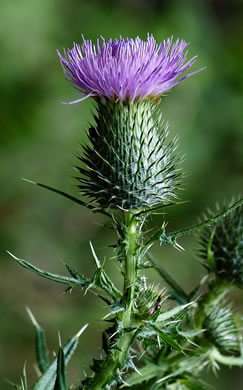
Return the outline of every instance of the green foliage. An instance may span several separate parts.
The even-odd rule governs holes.
[[[92,279],[88,279],[67,265],[71,277],[61,276],[40,270],[29,263],[12,255],[19,264],[43,277],[65,284],[70,288],[77,286],[87,289],[96,289],[109,308],[109,328],[103,332],[103,348],[105,355],[100,360],[94,359],[90,368],[93,374],[83,380],[79,389],[96,390],[102,388],[109,390],[122,385],[136,389],[141,386],[148,389],[199,390],[204,389],[196,379],[201,370],[208,364],[217,369],[219,363],[239,366],[243,364],[239,328],[230,309],[222,301],[228,290],[228,284],[208,281],[208,290],[196,301],[188,302],[190,297],[199,294],[199,288],[194,289],[191,293],[187,294],[168,273],[158,266],[156,261],[146,253],[153,243],[143,232],[144,217],[137,215],[137,211],[125,215],[124,221],[113,218],[114,230],[118,232],[118,259],[125,275],[123,295],[116,287],[107,274],[92,245],[90,244],[96,270]],[[67,390],[65,367],[76,347],[78,340],[77,335],[59,350],[58,357],[49,366],[48,363],[44,332],[29,310],[30,317],[36,329],[37,360],[42,374],[32,390]],[[147,258],[172,289],[168,296],[166,291],[147,284],[145,278],[139,275],[145,266]],[[179,232],[166,234],[163,227],[163,242],[168,242],[171,237],[196,231],[208,224],[214,224],[241,205],[241,200],[218,215],[205,222]],[[172,298],[183,303],[170,308],[168,298]],[[135,341],[141,345],[139,349],[134,349]],[[27,382],[23,380],[23,390],[27,389]]]
[[[60,347],[58,354],[57,362],[57,366],[56,379],[54,390],[68,390],[67,386],[65,368],[66,368],[65,361],[65,357],[64,352],[62,347]]]
[[[36,331],[36,345],[37,361],[39,369],[42,374],[46,371],[49,364],[48,361],[48,354],[44,330],[40,326],[34,317],[32,313],[28,307],[27,311],[34,326]]]

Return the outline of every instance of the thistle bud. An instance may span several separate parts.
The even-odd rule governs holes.
[[[215,307],[206,317],[203,326],[206,330],[205,337],[223,353],[228,354],[235,354],[239,353],[240,347],[240,338],[239,331],[236,324],[235,320],[234,315],[229,307]]]
[[[143,319],[150,319],[150,318],[159,314],[161,308],[167,299],[167,297],[165,294],[165,290],[163,290],[159,292],[158,289],[154,288],[154,286],[148,286],[147,288],[146,284],[143,289],[138,292],[136,301],[135,306],[135,312],[137,317]]]
[[[243,210],[242,205],[227,215],[228,216],[219,220],[213,227],[207,228],[203,231],[200,240],[201,248],[200,253],[206,267],[210,272],[214,272],[219,279],[227,281],[243,289]],[[209,217],[215,213],[209,212]]]

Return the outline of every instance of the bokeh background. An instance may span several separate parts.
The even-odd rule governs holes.
[[[92,294],[83,295],[78,289],[66,295],[62,286],[42,279],[19,267],[6,253],[6,249],[38,266],[53,272],[65,273],[64,262],[91,277],[94,268],[88,241],[91,240],[100,258],[106,260],[106,266],[113,278],[120,283],[116,265],[111,259],[113,252],[107,247],[114,242],[113,234],[102,226],[106,221],[104,217],[92,213],[54,194],[20,180],[23,177],[48,184],[73,194],[77,192],[72,165],[76,163],[75,155],[80,149],[80,143],[84,141],[93,110],[92,101],[88,100],[76,105],[60,105],[61,101],[76,99],[74,91],[65,79],[56,54],[56,48],[71,47],[73,41],[80,42],[82,32],[86,38],[95,39],[100,34],[106,38],[124,36],[146,38],[147,32],[153,33],[158,42],[172,35],[190,41],[190,56],[199,55],[194,70],[203,66],[208,68],[174,88],[161,103],[165,120],[170,122],[171,136],[179,135],[179,151],[186,156],[182,169],[187,173],[181,195],[182,200],[189,201],[168,211],[169,229],[175,229],[197,221],[207,206],[211,207],[242,192],[243,64],[242,50],[243,40],[243,4],[241,0],[196,0],[188,1],[136,0],[0,0],[0,45],[1,49],[0,74],[0,162],[0,341],[0,388],[4,390],[12,388],[3,378],[18,383],[25,360],[30,383],[36,379],[34,368],[34,332],[24,307],[29,306],[46,331],[50,352],[58,348],[57,329],[61,332],[63,343],[86,323],[90,324],[68,369],[69,382],[77,384],[82,371],[87,371],[92,357],[99,357],[103,325],[101,318],[107,313],[104,305]],[[195,255],[196,239],[190,237],[179,241],[187,250],[182,254],[170,248],[155,248],[154,253],[188,292],[205,274]],[[243,376],[238,369],[223,369],[217,378],[207,374],[216,390],[240,390]],[[242,292],[234,291],[234,298],[237,306],[242,309]],[[158,280],[157,275],[150,270],[147,275],[150,280]],[[163,217],[157,216],[153,223],[159,225]]]

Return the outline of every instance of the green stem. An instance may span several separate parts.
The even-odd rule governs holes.
[[[225,365],[232,366],[238,366],[242,367],[243,365],[243,356],[235,357],[231,356],[227,356],[223,355],[215,348],[213,348],[210,355],[211,359],[215,360],[220,363]]]
[[[124,282],[122,303],[125,309],[124,311],[117,314],[117,319],[119,322],[119,332],[115,340],[111,340],[116,346],[110,350],[106,358],[100,371],[95,374],[93,381],[89,387],[89,390],[100,390],[105,388],[105,386],[111,384],[112,380],[116,375],[118,370],[124,367],[129,352],[129,348],[131,345],[135,336],[135,325],[133,317],[133,308],[135,285],[137,278],[137,256],[136,254],[137,244],[136,240],[137,236],[137,221],[135,216],[130,213],[126,213],[125,218],[125,241],[123,249],[124,257]]]

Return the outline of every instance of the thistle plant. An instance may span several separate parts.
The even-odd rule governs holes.
[[[65,74],[76,90],[80,98],[68,104],[76,103],[91,97],[96,109],[94,124],[88,131],[88,140],[76,164],[78,172],[77,181],[82,200],[44,184],[33,183],[63,196],[95,212],[104,214],[110,226],[117,234],[117,241],[112,243],[123,281],[122,292],[117,288],[107,273],[92,244],[91,252],[95,265],[95,271],[92,279],[81,274],[70,265],[65,265],[70,276],[59,275],[37,268],[27,261],[12,255],[19,264],[43,277],[66,285],[69,291],[78,286],[86,291],[96,290],[98,295],[107,305],[107,325],[102,337],[103,354],[100,360],[94,360],[90,370],[90,375],[81,379],[76,390],[90,390],[128,388],[134,389],[201,390],[208,388],[200,378],[202,370],[208,366],[217,371],[221,365],[243,366],[243,347],[241,337],[241,318],[229,303],[228,292],[235,286],[243,288],[243,237],[242,199],[224,206],[206,217],[198,224],[173,232],[167,232],[167,223],[163,223],[160,228],[148,229],[148,223],[157,211],[178,204],[178,193],[182,180],[181,159],[176,152],[176,140],[168,141],[168,125],[164,125],[159,104],[165,93],[180,82],[202,70],[187,73],[197,58],[187,59],[187,42],[178,40],[173,44],[172,37],[158,45],[152,36],[148,35],[146,42],[140,39],[97,40],[96,44],[84,39],[81,46],[74,44],[73,48],[58,54]],[[170,244],[177,250],[183,250],[179,242],[180,237],[189,234],[198,234],[200,245],[200,257],[207,274],[196,288],[186,293],[163,267],[163,260],[159,264],[149,252],[154,244]],[[44,332],[30,311],[28,312],[36,330],[37,359],[41,376],[31,389],[36,390],[65,390],[75,388],[67,385],[66,366],[86,325],[60,349],[56,359],[49,364]],[[149,267],[157,270],[162,279],[158,285],[145,279],[144,270]],[[23,390],[29,389],[25,370],[22,381],[16,388]]]

